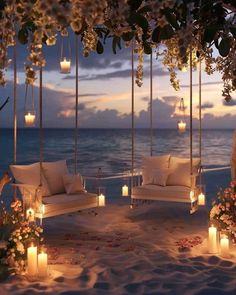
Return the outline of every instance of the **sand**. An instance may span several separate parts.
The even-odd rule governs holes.
[[[226,259],[219,255],[214,256],[207,253],[208,215],[207,209],[202,208],[195,215],[189,215],[189,205],[160,202],[154,202],[146,204],[140,204],[136,209],[130,209],[128,205],[128,198],[109,199],[109,205],[105,207],[48,219],[44,222],[46,242],[49,255],[49,274],[48,279],[31,281],[24,277],[20,276],[11,277],[1,283],[1,294],[118,294],[166,294],[181,295],[210,294],[214,295],[225,294],[236,294],[236,252],[234,247],[231,248],[231,256]],[[212,197],[220,183],[228,181],[229,172],[222,171],[206,174],[209,184],[208,189]],[[185,242],[186,249],[179,249],[180,241]]]

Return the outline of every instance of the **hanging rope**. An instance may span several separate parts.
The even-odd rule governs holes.
[[[193,107],[192,103],[193,97],[193,93],[192,76],[192,46],[190,46],[190,165],[191,183],[191,187],[192,185],[193,167]]]
[[[13,144],[13,163],[16,164],[17,160],[17,104],[16,97],[17,79],[17,50],[16,45],[17,47],[16,40],[15,39],[14,52],[13,50],[14,68],[14,78],[13,97],[13,133],[14,131],[13,139],[14,137]]]
[[[75,42],[76,60],[76,83],[75,87],[76,89],[75,106],[75,147],[74,162],[75,160],[74,167],[74,173],[77,174],[77,170],[78,152],[78,81],[78,68],[79,64],[78,51],[78,35],[75,35]]]
[[[151,51],[150,58],[150,156],[154,155],[153,154],[153,54]]]
[[[131,179],[131,188],[133,188],[134,184],[134,149],[134,45],[132,41],[132,45],[131,50],[132,50],[131,57],[131,71],[132,77],[131,81],[132,85],[131,96],[131,103],[132,121],[132,152],[131,169],[132,176]]]
[[[200,166],[201,169],[202,165],[202,107],[201,109],[202,101],[202,95],[201,97],[202,88],[201,71],[201,56],[199,59],[199,150]]]
[[[40,169],[40,186],[42,186],[42,173],[43,169],[42,165],[43,161],[43,113],[42,96],[42,67],[40,67],[39,78],[39,114],[40,112],[39,119],[39,151]]]

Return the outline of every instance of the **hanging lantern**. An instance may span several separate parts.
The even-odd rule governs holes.
[[[186,130],[187,124],[185,120],[185,109],[184,100],[185,99],[181,98],[179,107],[179,111],[182,117],[182,118],[179,122],[178,120],[177,126],[178,130],[180,133],[184,133]]]
[[[122,196],[124,197],[128,197],[129,195],[129,189],[127,185],[126,184],[122,186]]]
[[[71,50],[69,36],[68,34],[62,36],[61,50],[61,54],[60,65],[61,73],[66,74],[70,73],[71,71]]]
[[[29,88],[29,84],[26,84],[25,99],[25,109],[24,116],[25,126],[27,127],[31,127],[35,126],[36,115],[35,111],[34,100],[33,85],[30,85],[31,87],[31,98],[28,89]]]

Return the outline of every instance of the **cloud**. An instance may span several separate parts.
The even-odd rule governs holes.
[[[214,104],[209,102],[207,102],[203,104],[202,103],[201,108],[202,110],[209,109],[213,108],[214,106]],[[196,107],[199,108],[199,106]]]
[[[226,106],[236,106],[236,100],[232,99],[231,100],[227,102],[228,101],[223,100],[223,105]]]
[[[171,105],[175,105],[180,101],[180,97],[178,96],[172,95],[174,96],[162,96],[162,98],[166,103]]]
[[[202,82],[201,86],[202,84],[202,86],[207,85],[219,85],[220,83],[220,85],[224,83],[222,81],[218,81],[212,82],[208,81],[210,82]],[[189,84],[184,84],[180,86],[183,88],[189,88]],[[200,85],[197,83],[193,83],[193,87],[196,87]]]

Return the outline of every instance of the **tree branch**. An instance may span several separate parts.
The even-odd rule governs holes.
[[[9,101],[10,97],[7,97],[7,98],[4,103],[0,106],[0,112],[4,107]]]

